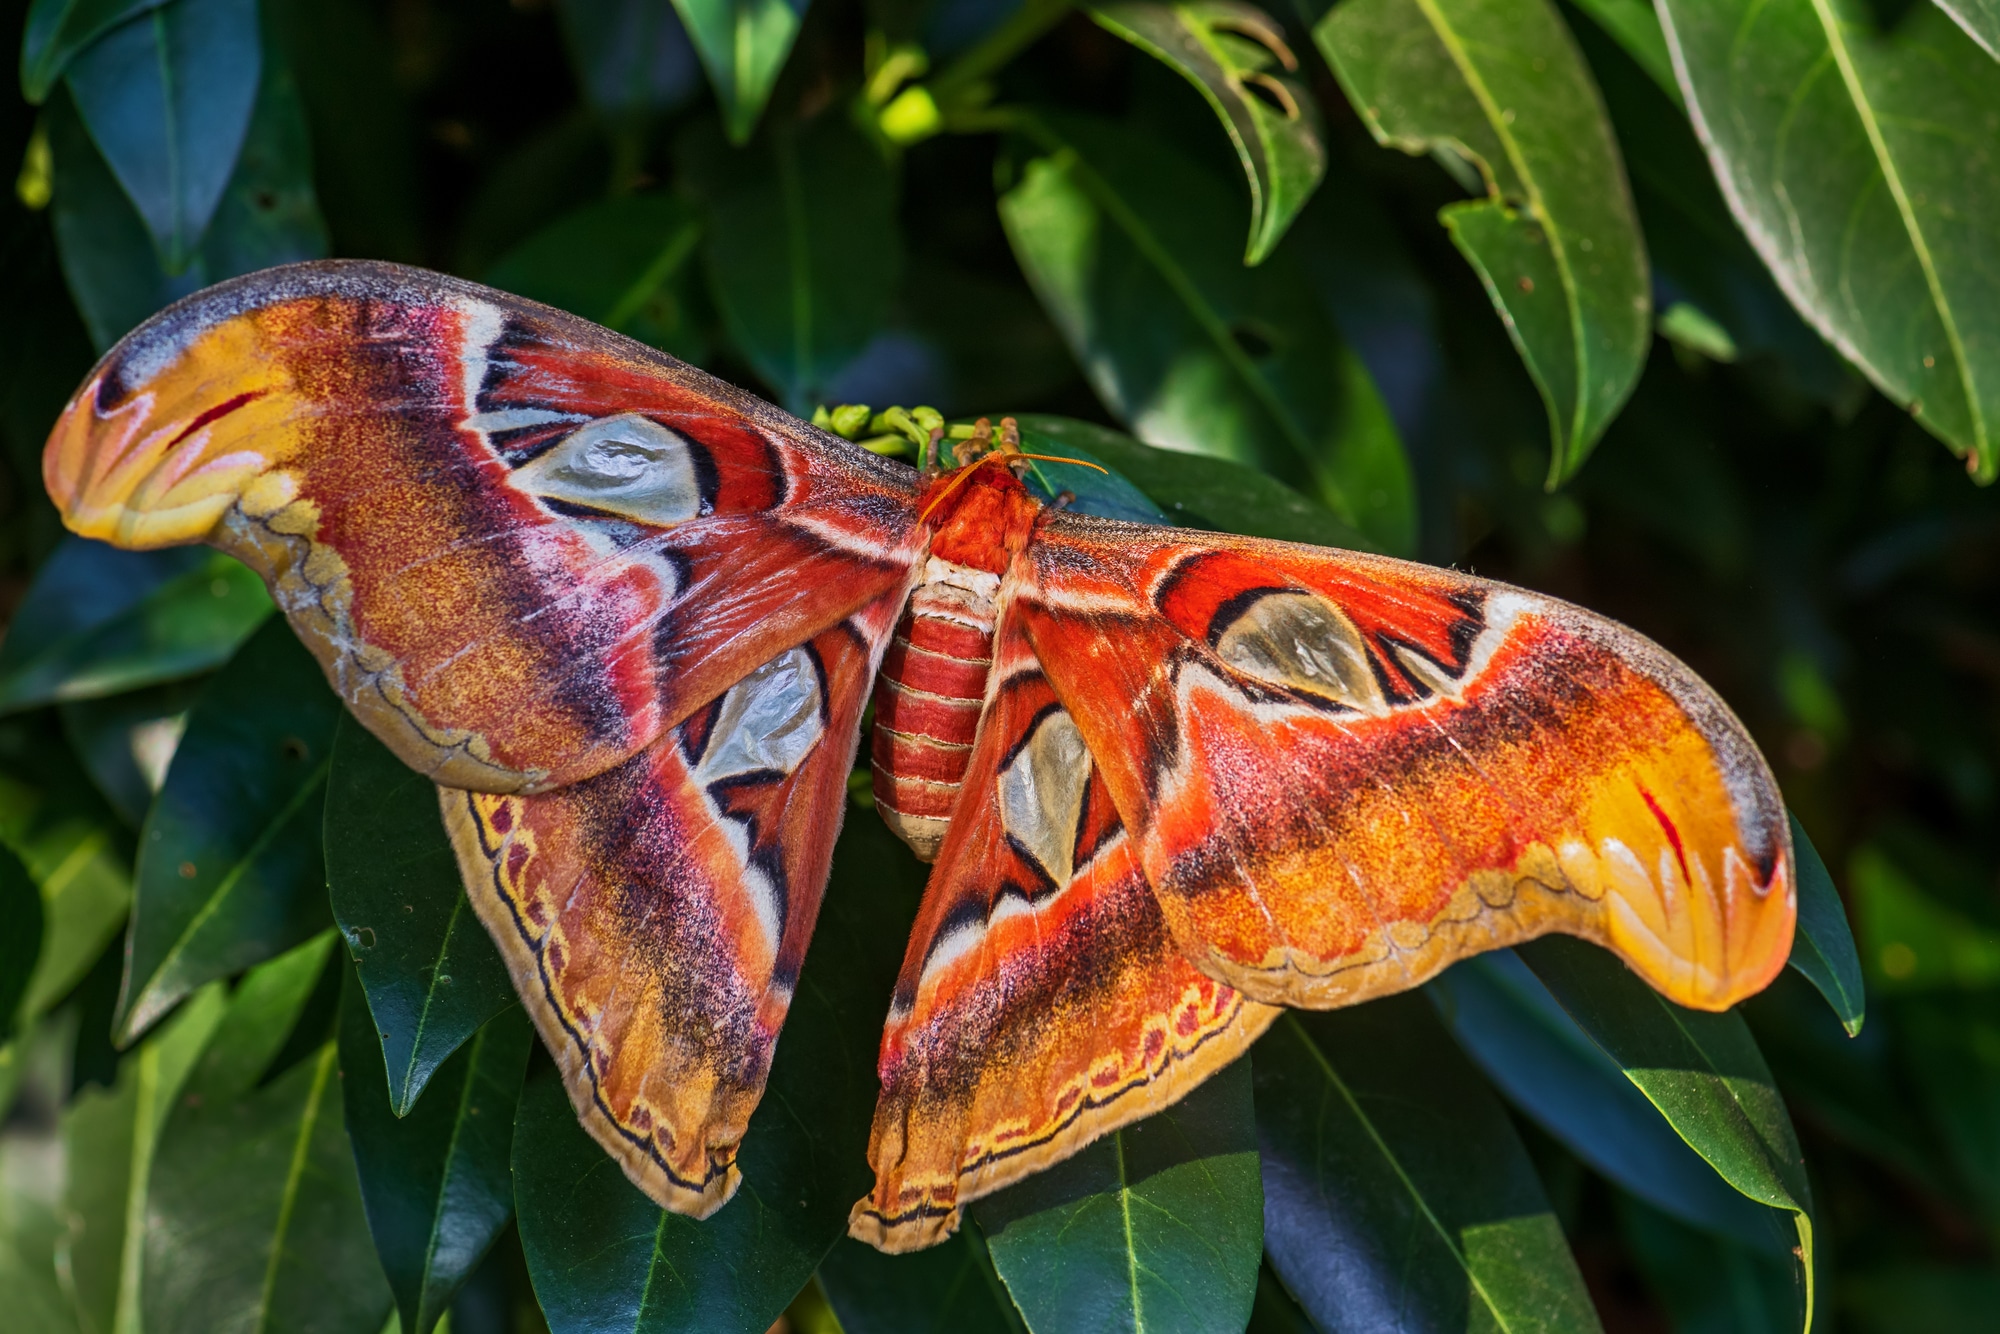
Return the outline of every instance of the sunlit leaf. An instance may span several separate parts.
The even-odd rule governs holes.
[[[140,1034],[193,988],[279,954],[328,924],[321,844],[321,811],[339,707],[317,663],[281,620],[273,619],[217,674],[197,699],[163,787],[142,831],[135,900],[117,1028],[124,1039]]]
[[[1253,270],[1239,263],[1230,190],[1221,182],[1156,139],[1126,127],[1075,117],[1029,117],[1018,123],[1037,149],[1000,200],[1001,217],[1021,265],[1103,402],[1147,444],[1265,467],[1310,492],[1377,542],[1406,550],[1414,534],[1412,489],[1400,442],[1366,371],[1343,344],[1287,248]]]
[[[1197,1331],[1242,1328],[1253,1303],[1263,1242],[1265,1200],[1259,1175],[1250,1061],[1241,1058],[1170,1107],[1093,1143],[1076,1155],[972,1206],[996,1268],[1032,1331]]]
[[[66,78],[77,109],[99,151],[143,219],[166,271],[177,273],[194,257],[233,171],[247,132],[258,89],[261,60],[257,0],[177,0],[113,28],[71,61]]]
[[[621,197],[593,204],[558,221],[508,253],[483,276],[489,285],[567,310],[697,364],[706,359],[706,346],[689,307],[689,276],[701,230],[690,206],[672,195],[656,193]]]
[[[514,1212],[509,1160],[516,1105],[534,1035],[524,1012],[512,1007],[490,1021],[438,1071],[429,1097],[401,1120],[392,1109],[373,1021],[358,987],[350,978],[342,1004],[339,1045],[344,1110],[376,1250],[395,1296],[404,1331],[429,1334]]]
[[[325,807],[326,872],[333,912],[356,968],[379,1041],[391,1108],[398,1117],[410,1112],[437,1068],[482,1026],[516,1001],[505,965],[463,893],[457,862],[444,832],[434,784],[409,769],[351,717],[342,716],[336,732]]]
[[[874,147],[841,117],[828,115],[803,128],[777,124],[746,149],[730,150],[710,127],[682,139],[683,183],[701,207],[705,223],[704,250],[716,300],[733,342],[791,411],[808,416],[815,404],[844,400],[834,380],[885,326],[901,263],[900,229],[895,225],[896,177]]]
[[[1568,937],[1550,935],[1518,949],[1517,953],[1578,1025],[1615,1061],[1674,1129],[1723,1179],[1754,1201],[1792,1212],[1804,1327],[1809,1327],[1815,1302],[1812,1199],[1797,1138],[1783,1100],[1747,1026],[1736,1013],[1703,1013],[1676,1006],[1644,983],[1607,951]]]
[[[259,578],[230,558],[195,547],[156,552],[120,552],[101,543],[71,537],[44,564],[19,609],[0,652],[0,713],[59,700],[104,696],[205,671],[226,660],[269,612],[271,603]]]
[[[2000,409],[2000,276],[1986,260],[2000,243],[2000,166],[1993,133],[2000,127],[2000,69],[1941,11],[1920,3],[1886,36],[1861,0],[1664,0],[1659,9],[1679,58],[1691,114],[1738,221],[1799,311],[1881,389],[1967,460],[1968,469],[1982,481],[2000,475],[2000,446],[1991,420]]]
[[[22,95],[37,105],[44,100],[73,58],[112,28],[138,14],[163,6],[168,0],[35,0],[29,5],[20,61]]]
[[[1316,0],[1297,0],[1315,20],[1314,36],[1351,101],[1379,142],[1412,153],[1450,153],[1469,161],[1478,171],[1488,197],[1448,206],[1440,215],[1460,250],[1475,268],[1544,399],[1552,427],[1551,485],[1577,469],[1634,388],[1650,341],[1650,293],[1645,252],[1616,144],[1594,83],[1557,11],[1547,0],[1353,0],[1327,9]]]
[[[1850,1037],[1860,1032],[1865,1015],[1865,999],[1860,961],[1842,902],[1831,876],[1794,813],[1790,818],[1798,875],[1798,921],[1790,964],[1810,980],[1834,1010]]]
[[[553,1334],[614,1329],[639,1334],[695,1329],[723,1334],[763,1334],[845,1231],[849,1208],[869,1184],[865,1148],[876,1089],[875,1064],[882,1000],[890,994],[924,869],[877,819],[854,819],[840,839],[831,880],[762,1099],[740,1148],[742,1183],[733,1200],[704,1222],[666,1211],[642,1194],[579,1125],[555,1066],[543,1060],[532,1064],[517,1114],[513,1168],[521,1239],[535,1290]]]
[[[1789,1220],[1732,1189],[1685,1143],[1617,1064],[1570,1017],[1512,951],[1499,951],[1463,961],[1436,978],[1427,992],[1463,1050],[1507,1098],[1596,1171],[1654,1207],[1689,1224],[1782,1255],[1789,1243]],[[1785,1220],[1775,1233],[1773,1220]]]
[[[1992,0],[1937,0],[1938,6],[1955,21],[1990,55],[2000,60],[2000,7]]]
[[[730,140],[738,145],[748,141],[768,100],[799,30],[808,0],[672,0],[714,88]]]
[[[844,1334],[1019,1334],[1025,1327],[995,1268],[984,1239],[975,1225],[965,1225],[946,1243],[906,1255],[890,1256],[849,1238],[837,1243],[821,1263],[817,1276]]]
[[[1321,1329],[1496,1329],[1545,1332],[1598,1331],[1598,1321],[1560,1226],[1505,1111],[1456,1050],[1422,999],[1404,996],[1331,1012],[1286,1011],[1255,1049],[1258,1129],[1266,1196],[1266,1250],[1285,1287]]]
[[[1121,0],[1089,6],[1090,16],[1103,27],[1169,65],[1195,86],[1219,117],[1246,174],[1251,196],[1251,222],[1243,260],[1253,266],[1267,257],[1318,186],[1326,165],[1319,111],[1279,23],[1262,10],[1241,0],[1196,0],[1192,3],[1155,3],[1150,0]]]

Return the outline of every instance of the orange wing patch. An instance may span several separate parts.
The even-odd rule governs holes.
[[[1001,678],[980,731],[965,787],[916,923],[884,1034],[879,1067],[883,1085],[869,1147],[877,1185],[850,1215],[851,1235],[893,1253],[933,1245],[956,1229],[962,1205],[1071,1155],[1096,1137],[1161,1109],[1240,1054],[1276,1015],[1188,964],[1171,939],[1105,788],[1075,728],[1017,634],[1002,631],[993,669]]]
[[[1569,605],[1458,574],[1385,559],[1228,537],[1160,541],[1159,533],[1056,515],[1029,553],[1038,573],[1017,604],[1041,662],[1097,759],[1176,940],[1198,967],[1264,1002],[1329,1007],[1409,988],[1463,956],[1558,930],[1601,942],[1676,1002],[1720,1010],[1766,985],[1788,958],[1796,912],[1789,833],[1775,785],[1750,740],[1714,693],[1661,649],[1626,629]]]
[[[328,263],[272,270],[210,289],[156,317],[110,352],[65,412],[45,452],[45,482],[73,531],[132,547],[208,541],[256,568],[355,714],[412,766],[453,787],[534,792],[596,774],[636,753],[755,666],[907,581],[914,556],[910,477],[666,356],[565,314],[451,279],[381,264]]]

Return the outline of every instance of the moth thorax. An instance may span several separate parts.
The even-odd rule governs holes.
[[[925,862],[936,859],[971,753],[986,694],[996,613],[998,576],[933,557],[928,560],[923,583],[913,592],[885,657],[876,685],[871,752],[874,799],[883,819]]]

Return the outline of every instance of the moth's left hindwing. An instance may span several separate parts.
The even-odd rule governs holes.
[[[111,350],[64,412],[44,455],[45,482],[71,530],[133,548],[208,541],[256,568],[355,714],[409,764],[448,786],[493,792],[539,791],[593,776],[636,754],[749,671],[906,583],[914,557],[910,476],[654,350],[558,311],[438,275],[378,263],[332,262],[269,270],[206,290],[158,315]]]

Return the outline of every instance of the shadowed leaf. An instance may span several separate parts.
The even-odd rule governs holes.
[[[1817,987],[1851,1037],[1860,1033],[1865,1015],[1865,995],[1860,961],[1838,889],[1794,813],[1790,817],[1799,881],[1799,901],[1797,934],[1789,963]]]

